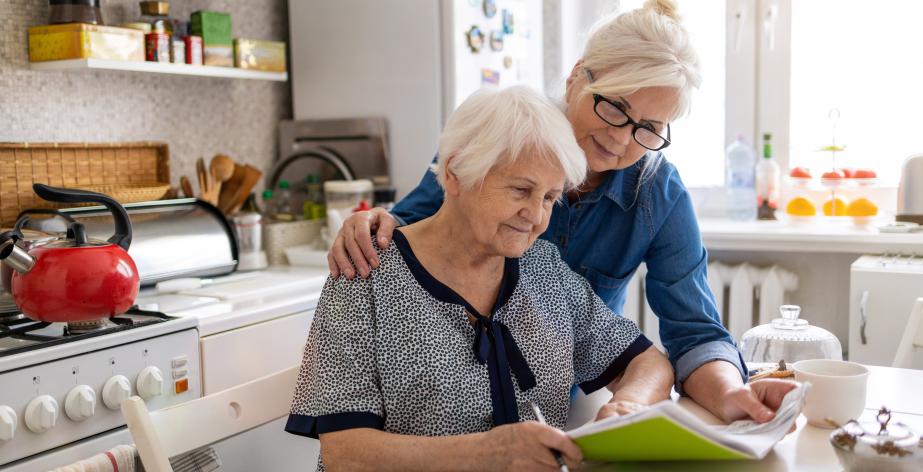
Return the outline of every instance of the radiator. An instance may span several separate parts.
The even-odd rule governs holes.
[[[765,267],[757,267],[746,263],[733,265],[717,262],[713,262],[708,265],[708,285],[714,295],[722,322],[737,341],[745,331],[758,324],[764,324],[779,316],[778,309],[780,305],[785,304],[786,293],[792,292],[798,288],[798,278],[796,274],[777,266]],[[646,336],[661,348],[658,319],[647,302],[645,287],[646,266],[642,264],[629,282],[623,314],[637,323]]]

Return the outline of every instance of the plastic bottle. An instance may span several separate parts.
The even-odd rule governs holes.
[[[728,146],[726,153],[726,180],[728,217],[734,220],[753,220],[757,217],[756,204],[755,173],[755,151],[744,141],[741,135],[736,140]]]
[[[757,165],[756,170],[757,212],[758,219],[763,220],[776,220],[775,213],[778,207],[779,194],[781,182],[781,171],[779,165],[772,157],[771,134],[766,132],[763,136],[764,143],[763,148],[763,157]]]
[[[275,208],[273,200],[273,191],[270,189],[265,189],[262,194],[262,203],[261,205],[263,218],[266,223],[274,219],[274,214]]]
[[[305,199],[302,210],[303,210],[304,219],[308,220],[321,219],[326,218],[325,205],[323,189],[318,176],[313,174],[305,178]]]
[[[274,208],[274,218],[283,221],[293,221],[295,214],[292,207],[292,197],[288,180],[280,180],[278,183],[278,190],[273,194]]]

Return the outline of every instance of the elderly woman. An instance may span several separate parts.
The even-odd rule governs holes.
[[[563,114],[552,103],[525,87],[515,87],[498,91],[484,90],[467,99],[448,120],[438,147],[442,158],[434,170],[446,195],[436,214],[395,231],[392,246],[375,250],[380,263],[367,279],[330,278],[323,290],[308,340],[286,431],[320,439],[322,465],[331,470],[396,470],[449,468],[453,470],[558,470],[551,448],[561,452],[571,467],[579,464],[580,450],[559,429],[565,425],[572,385],[578,384],[588,393],[607,386],[619,408],[604,406],[598,415],[603,418],[628,405],[646,405],[668,398],[673,373],[669,364],[630,320],[614,315],[585,280],[568,268],[553,244],[536,238],[547,229],[552,210],[563,194],[584,180],[586,162]],[[550,426],[535,423],[531,406],[539,406]]]
[[[600,25],[588,39],[582,59],[578,61],[566,83],[565,104],[569,125],[586,157],[589,171],[585,182],[568,193],[563,204],[554,206],[549,226],[539,237],[556,245],[568,265],[588,280],[593,289],[615,313],[622,313],[628,281],[642,262],[647,263],[646,291],[649,304],[659,318],[660,337],[675,369],[675,388],[726,421],[749,416],[760,422],[771,420],[782,396],[795,385],[787,382],[759,381],[746,385],[747,370],[730,334],[723,326],[707,282],[707,254],[703,246],[691,200],[675,168],[665,160],[662,151],[671,144],[670,123],[689,109],[691,94],[700,82],[697,56],[670,0],[648,0],[642,9],[626,12]],[[380,262],[371,246],[370,231],[377,230],[377,244],[386,248],[395,225],[412,223],[435,213],[444,195],[433,174],[428,172],[421,184],[394,208],[392,215],[381,209],[354,215],[346,221],[328,257],[332,273],[353,276],[357,270],[362,277]]]

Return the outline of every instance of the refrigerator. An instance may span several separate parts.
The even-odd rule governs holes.
[[[542,0],[289,0],[291,82],[294,120],[341,118],[384,117],[387,123],[392,185],[397,189],[399,198],[415,187],[437,150],[438,136],[448,116],[468,95],[480,88],[524,84],[541,91],[543,87]]]

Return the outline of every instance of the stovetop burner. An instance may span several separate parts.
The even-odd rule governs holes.
[[[57,323],[41,322],[20,316],[13,316],[0,318],[0,357],[103,335],[140,327],[167,321],[175,318],[159,312],[144,310],[134,307],[126,313],[106,319],[96,320],[91,324]]]

